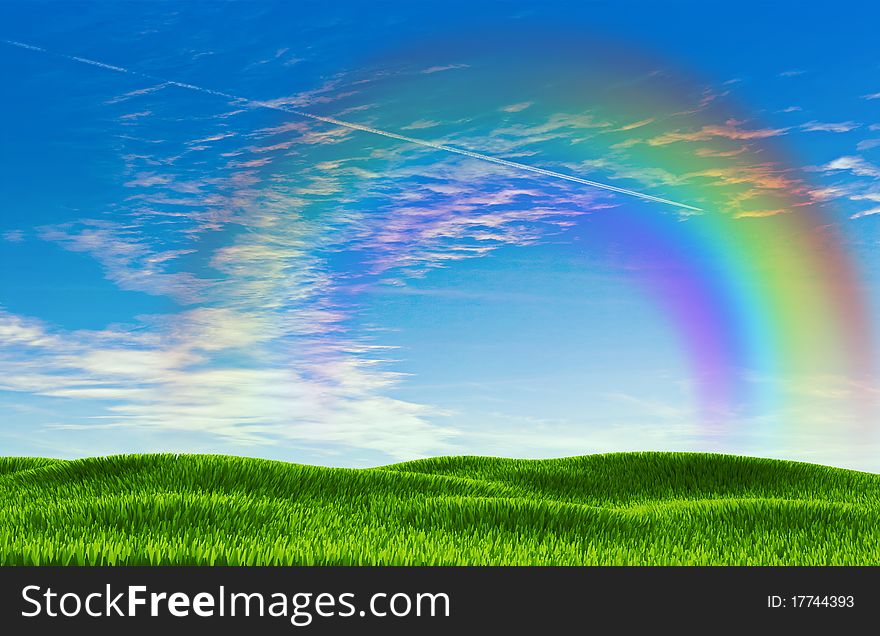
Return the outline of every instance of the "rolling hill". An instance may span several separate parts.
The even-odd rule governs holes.
[[[682,453],[625,453],[546,460],[520,460],[479,457],[445,457],[367,469],[326,468],[247,458],[204,455],[126,455],[65,461],[34,458],[0,458],[0,564],[129,565],[141,564],[500,565],[777,565],[880,564],[880,476],[810,464],[732,456]]]

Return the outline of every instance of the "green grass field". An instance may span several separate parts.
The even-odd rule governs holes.
[[[0,564],[499,564],[562,565],[599,564],[880,564],[880,476],[802,463],[705,454],[629,453],[534,461],[471,457],[438,458],[364,470],[327,468],[224,456],[129,455],[68,461],[26,458],[0,458]]]

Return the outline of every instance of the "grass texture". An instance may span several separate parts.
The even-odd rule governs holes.
[[[880,476],[809,464],[731,456],[683,453],[626,453],[547,460],[518,460],[478,457],[445,457],[361,470],[318,467],[246,458],[203,455],[126,455],[68,461],[30,458],[0,458],[0,564],[160,565],[165,564],[243,565],[357,565],[380,564],[409,565],[775,565],[880,564]]]

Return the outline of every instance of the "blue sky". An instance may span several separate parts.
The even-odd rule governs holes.
[[[850,396],[830,368],[799,384],[797,407],[733,420],[721,430],[705,427],[695,405],[693,371],[667,314],[636,280],[633,250],[625,241],[596,238],[605,218],[655,219],[671,229],[687,216],[675,208],[297,116],[294,109],[464,148],[699,206],[674,165],[654,166],[621,143],[608,155],[578,141],[611,124],[629,132],[649,123],[627,121],[628,105],[599,103],[604,81],[641,82],[634,69],[656,71],[676,82],[675,97],[698,113],[670,132],[681,136],[712,129],[755,159],[748,169],[757,189],[770,177],[797,174],[810,201],[827,205],[877,325],[880,300],[880,56],[874,42],[877,9],[837,10],[791,2],[753,3],[536,3],[70,3],[4,2],[0,51],[4,82],[0,246],[0,438],[3,453],[66,457],[125,452],[219,452],[334,465],[363,466],[444,453],[544,457],[624,450],[706,450],[789,458],[880,470],[879,442],[847,431],[877,426],[843,414]],[[474,42],[494,39],[534,51],[521,75],[564,84],[581,71],[542,54],[544,44],[566,38],[586,42],[597,81],[579,92],[516,85],[517,65],[487,67]],[[714,99],[743,115],[715,122],[705,104]],[[769,159],[771,142],[784,149],[786,166]],[[622,65],[620,51],[638,61]]]

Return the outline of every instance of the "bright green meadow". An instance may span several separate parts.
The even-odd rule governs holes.
[[[705,564],[770,565],[880,564],[880,475],[801,463],[720,455],[667,453],[626,453],[547,460],[519,460],[478,457],[445,457],[361,470],[318,467],[246,458],[200,455],[129,455],[73,460],[0,457],[0,564],[319,564],[323,565],[408,564],[457,565]]]

